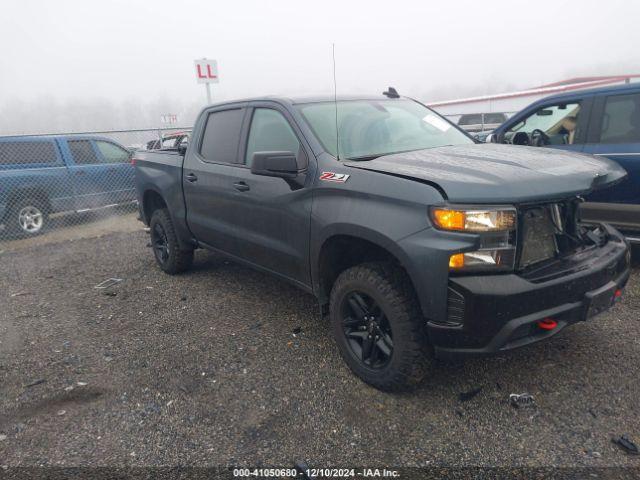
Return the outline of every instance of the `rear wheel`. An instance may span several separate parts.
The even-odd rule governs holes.
[[[12,234],[23,237],[35,236],[41,234],[45,230],[48,225],[48,209],[46,203],[36,198],[25,198],[27,199],[17,201],[13,204],[7,217],[5,220],[8,231]]]
[[[330,314],[333,334],[342,356],[353,372],[366,382],[381,390],[399,390],[420,382],[426,374],[428,369],[427,340],[419,308],[408,279],[403,270],[386,263],[367,263],[347,269],[339,275],[332,289],[330,303]]]
[[[193,249],[183,249],[180,245],[172,222],[167,209],[158,209],[153,213],[149,224],[150,228],[151,243],[156,261],[162,270],[169,274],[176,274],[188,270],[192,265],[194,253]]]

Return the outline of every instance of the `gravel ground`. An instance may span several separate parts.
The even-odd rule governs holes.
[[[302,458],[312,466],[446,465],[451,466],[640,466],[640,457],[629,455],[611,442],[611,436],[625,434],[640,442],[640,320],[640,269],[636,266],[623,302],[610,312],[564,331],[550,341],[497,357],[471,359],[460,365],[435,362],[430,377],[417,390],[399,395],[376,391],[355,378],[342,362],[313,298],[279,281],[205,252],[198,252],[193,272],[171,278],[156,268],[143,231],[128,231],[91,238],[34,245],[27,249],[9,249],[0,254],[0,406],[0,465],[124,466],[129,465],[289,465]],[[531,392],[537,402],[534,408],[516,409],[508,404],[509,393]],[[122,278],[110,297],[92,287],[110,277]],[[459,394],[481,388],[475,397],[462,401]]]

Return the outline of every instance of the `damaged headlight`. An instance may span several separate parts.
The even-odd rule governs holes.
[[[513,270],[516,256],[516,242],[517,212],[514,207],[460,208],[438,207],[431,209],[431,217],[436,227],[443,230],[454,231],[478,234],[480,238],[480,249],[472,252],[456,253],[450,256],[449,264],[450,270],[461,271],[480,271],[484,270],[497,271]]]

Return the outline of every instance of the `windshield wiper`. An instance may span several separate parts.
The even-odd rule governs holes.
[[[391,152],[373,154],[353,157],[348,157],[343,160],[358,161],[366,161],[373,160],[382,156],[393,155],[397,154],[410,152],[422,149],[417,149],[413,148],[415,149],[410,149],[406,150]]]
[[[373,160],[379,157],[388,154],[375,154],[373,155],[368,155],[353,157],[349,157],[345,158],[345,160],[354,161],[366,161]]]

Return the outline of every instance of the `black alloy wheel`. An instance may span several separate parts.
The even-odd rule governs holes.
[[[170,253],[170,248],[169,243],[166,232],[163,227],[160,223],[155,223],[151,232],[152,240],[152,244],[154,252],[156,258],[160,264],[166,264],[169,259]]]
[[[391,327],[383,310],[372,298],[360,291],[353,291],[345,297],[342,310],[343,326],[343,331],[352,354],[365,366],[372,369],[382,369],[388,365],[393,355],[393,337]]]

